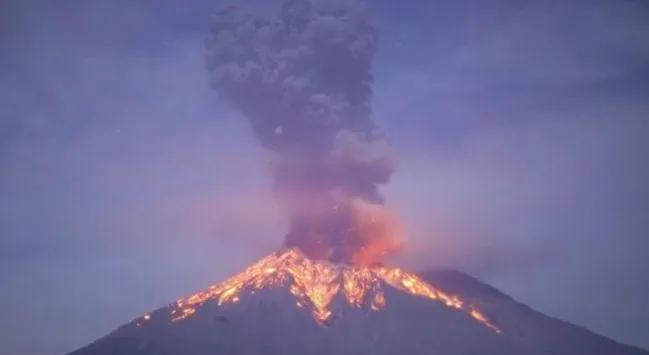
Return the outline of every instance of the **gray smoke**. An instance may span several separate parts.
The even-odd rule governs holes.
[[[290,0],[283,4],[279,18],[265,19],[252,16],[235,7],[230,7],[217,13],[207,43],[207,64],[213,87],[223,98],[241,111],[250,122],[256,136],[264,147],[273,152],[275,157],[273,170],[277,195],[290,216],[291,226],[286,238],[286,245],[299,247],[312,257],[348,262],[374,262],[397,247],[399,237],[387,212],[383,210],[378,185],[387,183],[395,167],[385,138],[372,121],[370,104],[372,80],[371,67],[377,44],[377,32],[364,8],[353,0]]]

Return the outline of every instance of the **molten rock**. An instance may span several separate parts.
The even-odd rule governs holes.
[[[208,290],[177,301],[176,308],[171,311],[172,321],[182,320],[194,314],[195,308],[210,300],[215,300],[218,305],[239,301],[241,292],[254,292],[267,287],[280,286],[289,286],[289,290],[296,297],[298,306],[310,308],[314,318],[323,325],[332,315],[330,305],[337,295],[342,294],[348,303],[356,307],[368,306],[372,310],[377,311],[385,307],[386,303],[384,289],[384,285],[388,285],[400,291],[438,301],[448,307],[465,311],[472,317],[499,334],[499,329],[488,321],[477,309],[465,306],[462,300],[455,296],[451,296],[437,289],[413,274],[405,272],[399,269],[382,266],[370,267],[355,267],[331,263],[327,261],[316,261],[306,258],[298,249],[289,249],[264,258],[248,268],[243,272],[217,285],[211,286]]]
[[[466,275],[455,272],[437,272],[418,275],[385,266],[351,266],[307,258],[296,249],[289,249],[267,256],[237,275],[208,289],[141,316],[105,337],[70,355],[155,355],[270,354],[488,354],[511,355],[529,354],[602,355],[608,354],[649,355],[642,350],[622,345],[578,327],[541,315],[498,291]]]

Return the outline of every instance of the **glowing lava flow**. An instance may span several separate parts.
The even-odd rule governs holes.
[[[382,284],[384,283],[409,294],[423,297],[441,302],[447,306],[464,312],[480,323],[500,334],[501,330],[488,321],[486,317],[475,308],[466,306],[459,298],[442,292],[415,275],[396,268],[382,266],[370,267],[358,267],[336,264],[325,261],[309,259],[296,249],[288,249],[267,256],[251,266],[241,273],[203,291],[177,301],[171,312],[172,321],[182,320],[194,315],[197,307],[210,300],[215,300],[220,305],[227,303],[237,302],[242,291],[247,290],[253,292],[267,287],[289,285],[290,292],[296,297],[298,307],[306,306],[310,308],[315,319],[322,324],[331,316],[330,305],[335,296],[341,292],[349,303],[356,307],[368,306],[373,310],[379,310],[387,305]]]

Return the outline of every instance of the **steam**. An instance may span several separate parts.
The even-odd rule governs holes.
[[[351,0],[289,0],[283,5],[279,19],[263,19],[251,16],[232,6],[217,13],[207,43],[207,63],[212,85],[223,98],[241,111],[251,124],[255,135],[263,146],[274,153],[273,171],[276,194],[290,217],[290,227],[285,240],[287,246],[298,247],[311,257],[358,264],[372,263],[399,248],[400,234],[396,219],[384,207],[378,185],[387,183],[394,169],[394,162],[386,139],[371,119],[371,66],[377,43],[377,32],[363,7]]]

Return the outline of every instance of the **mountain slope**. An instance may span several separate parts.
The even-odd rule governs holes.
[[[239,354],[497,354],[564,354],[568,355],[593,354],[649,355],[645,351],[620,344],[576,326],[542,315],[493,288],[463,273],[452,271],[420,273],[421,277],[449,293],[460,296],[465,302],[475,305],[504,332],[499,334],[477,322],[466,314],[425,298],[412,295],[385,286],[386,307],[379,311],[351,306],[340,294],[333,300],[331,317],[324,325],[315,322],[309,311],[298,307],[287,286],[266,288],[254,293],[242,293],[240,301],[219,306],[214,302],[206,302],[195,309],[193,316],[178,322],[171,322],[169,315],[173,306],[161,308],[150,314],[147,319],[141,318],[123,326],[107,336],[69,355],[176,355]]]

